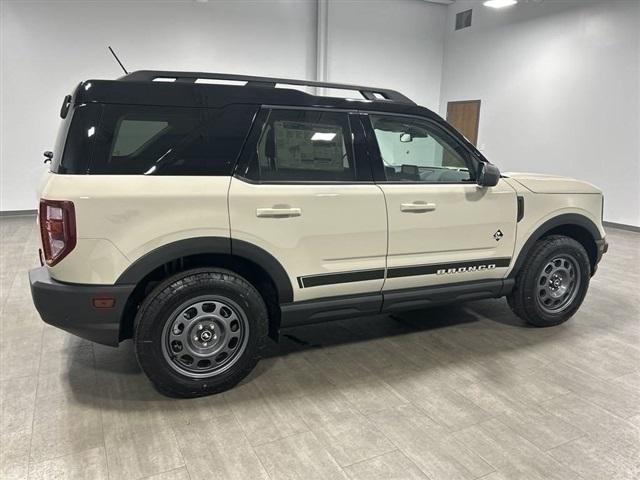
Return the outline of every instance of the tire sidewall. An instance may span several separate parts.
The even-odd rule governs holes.
[[[260,296],[251,285],[245,282],[247,288],[244,292],[240,284],[228,277],[240,278],[230,272],[220,274],[220,271],[207,270],[186,272],[156,287],[143,303],[138,315],[134,338],[136,354],[142,369],[159,390],[172,396],[200,396],[224,390],[236,384],[254,367],[259,358],[267,323],[265,306]],[[228,298],[240,308],[248,323],[247,342],[244,351],[231,367],[224,371],[206,378],[191,378],[176,371],[168,362],[163,353],[162,346],[164,341],[163,334],[166,323],[171,321],[176,309],[186,302],[204,295],[213,295],[223,298]],[[215,277],[211,275],[215,271]]]

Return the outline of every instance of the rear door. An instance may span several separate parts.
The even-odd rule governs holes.
[[[357,115],[344,111],[273,107],[262,107],[230,186],[229,205],[232,241],[241,240],[262,248],[275,257],[285,269],[293,287],[295,301],[334,296],[379,292],[384,281],[387,241],[387,222],[384,196],[373,180],[365,149],[362,126]]]
[[[377,181],[385,196],[388,213],[389,234],[387,276],[383,291],[471,281],[502,278],[508,270],[514,246],[516,225],[517,203],[515,191],[502,179],[495,187],[479,187],[475,182],[475,173],[479,162],[466,147],[440,124],[424,118],[372,113],[362,117],[369,135],[372,161],[378,162]]]

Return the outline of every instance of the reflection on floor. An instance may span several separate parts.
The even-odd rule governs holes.
[[[1,285],[1,478],[72,478],[271,479],[489,479],[628,479],[640,477],[640,279],[640,235],[618,230],[608,232],[611,246],[580,312],[565,325],[547,329],[528,328],[510,312],[504,300],[489,300],[398,315],[358,319],[291,330],[245,382],[226,394],[194,400],[170,400],[157,394],[139,370],[129,341],[117,349],[94,345],[43,324],[31,304],[26,269],[36,265],[37,237],[33,217],[0,219]]]

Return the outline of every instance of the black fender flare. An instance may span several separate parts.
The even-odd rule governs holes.
[[[546,221],[535,230],[529,237],[518,254],[517,259],[508,277],[513,279],[517,274],[534,244],[548,232],[553,229],[562,226],[576,226],[585,229],[593,238],[594,242],[602,240],[602,236],[594,222],[586,216],[579,214],[570,213],[558,215]]]
[[[265,250],[253,244],[240,240],[222,237],[196,237],[172,242],[159,247],[145,254],[133,262],[116,280],[116,285],[125,285],[138,284],[144,277],[160,266],[182,257],[201,254],[221,254],[241,258],[256,264],[266,271],[273,281],[277,290],[280,303],[289,303],[293,301],[293,289],[289,278],[285,270],[278,260]]]

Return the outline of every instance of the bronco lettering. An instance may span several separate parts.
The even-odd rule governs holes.
[[[469,272],[486,270],[495,269],[497,265],[493,264],[483,264],[474,266],[443,269],[438,269],[436,272],[437,275],[448,274]]]

